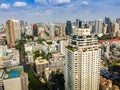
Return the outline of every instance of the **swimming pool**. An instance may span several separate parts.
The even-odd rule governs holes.
[[[11,72],[10,78],[15,78],[19,76],[19,72],[16,70],[15,70]]]

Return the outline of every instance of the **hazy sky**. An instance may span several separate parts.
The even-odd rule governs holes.
[[[120,0],[0,0],[0,23],[5,23],[7,19],[12,18],[10,17],[20,20],[22,20],[30,22],[50,22],[63,22],[67,20],[74,20],[77,18],[84,20],[89,20],[102,19],[100,18],[104,19],[105,16],[109,17],[112,19],[116,19],[114,18],[120,17]]]

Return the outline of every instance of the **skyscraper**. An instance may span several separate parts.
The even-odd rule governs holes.
[[[16,41],[21,40],[21,36],[20,27],[20,22],[17,20],[11,19],[7,21],[6,24],[5,28],[6,34],[7,45],[10,47],[12,47],[16,45]]]
[[[82,21],[80,19],[76,19],[76,24],[77,28],[81,28],[82,26]]]
[[[49,33],[51,37],[55,37],[55,25],[53,24],[51,24],[49,28]]]
[[[118,23],[114,23],[112,28],[113,30],[112,34],[113,32],[113,37],[116,37],[117,33],[119,30],[119,24]]]
[[[67,35],[71,36],[72,32],[72,26],[71,21],[67,21],[66,26],[66,35]]]
[[[39,25],[35,24],[33,26],[33,36],[38,36],[38,26]]]
[[[65,69],[64,73],[65,79],[65,90],[99,90],[99,85],[100,69],[101,52],[100,44],[99,46],[97,38],[96,36],[89,35],[83,36],[73,35],[75,36],[71,36],[69,44],[66,48],[65,61],[65,65],[64,69]]]
[[[118,18],[117,17],[116,22],[120,24],[120,18]]]
[[[95,23],[95,34],[99,35],[98,36],[102,34],[103,22],[103,20],[99,19],[100,20],[96,20]]]
[[[105,18],[105,24],[109,25],[111,22],[110,18],[106,17]]]

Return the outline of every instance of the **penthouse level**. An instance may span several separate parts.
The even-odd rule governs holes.
[[[82,36],[74,35],[70,37],[70,44],[80,46],[86,46],[98,44],[98,39],[97,35],[90,35]]]

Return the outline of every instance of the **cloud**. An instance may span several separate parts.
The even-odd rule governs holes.
[[[10,6],[10,4],[4,3],[3,2],[0,6],[1,9],[8,9]]]
[[[46,0],[35,0],[36,3],[41,2],[46,2]]]
[[[87,5],[90,4],[86,1],[82,1],[81,5]]]
[[[25,2],[17,2],[19,1],[15,2],[13,6],[16,7],[23,7],[27,6],[27,3]]]
[[[70,3],[70,0],[48,0],[50,1],[54,1],[54,2],[62,4],[63,3]]]

